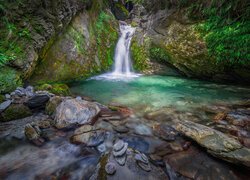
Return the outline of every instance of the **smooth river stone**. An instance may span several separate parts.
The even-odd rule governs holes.
[[[123,156],[119,156],[115,157],[116,162],[121,166],[124,166],[126,162],[127,157],[126,154]]]
[[[135,157],[136,160],[144,163],[147,164],[149,163],[147,156],[144,154],[136,154]]]
[[[128,143],[124,143],[124,147],[119,151],[118,152],[114,151],[113,150],[113,154],[116,158],[116,156],[123,156],[126,152],[128,147]]]
[[[124,144],[125,144],[123,140],[119,140],[116,144],[115,142],[114,148],[114,152],[115,150],[116,152],[121,150],[124,146]]]
[[[148,172],[151,171],[151,167],[150,164],[146,164],[142,162],[139,162],[137,163],[140,168]]]
[[[107,163],[105,167],[105,172],[106,170],[107,174],[112,175],[116,172],[116,165],[114,163],[110,162],[108,163]]]

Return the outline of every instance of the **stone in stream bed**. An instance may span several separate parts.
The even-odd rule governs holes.
[[[122,156],[116,156],[115,159],[117,163],[121,166],[124,166],[126,162],[127,156],[126,154]]]
[[[35,95],[32,97],[26,102],[25,101],[25,105],[29,107],[31,109],[45,109],[46,104],[49,100],[50,99],[49,95],[45,94],[37,94],[39,95]]]
[[[113,150],[113,154],[116,158],[116,156],[121,156],[125,155],[128,147],[128,143],[124,143],[124,146],[121,150],[117,151]]]
[[[115,152],[122,150],[122,148],[123,148],[125,144],[123,140],[120,140],[114,144],[114,151],[117,151]]]
[[[214,156],[226,161],[233,163],[244,165],[248,167],[250,167],[250,151],[249,149],[242,146],[239,141],[222,133],[218,131],[203,125],[192,122],[186,121],[179,121],[176,126],[176,130],[177,130],[195,141],[200,145],[207,149],[208,153],[212,154]]]
[[[96,119],[97,121],[97,118],[100,112],[100,108],[94,103],[85,101],[83,100],[70,99],[66,100],[65,100],[57,107],[55,117],[55,126],[59,129],[66,128],[76,124],[84,125],[85,124],[93,124]]]
[[[121,133],[128,133],[129,131],[129,129],[125,126],[119,125],[117,126],[113,126],[113,128],[116,132]]]
[[[157,125],[153,127],[154,131],[154,134],[159,137],[167,141],[174,141],[178,135],[178,132],[172,127],[168,125],[164,124],[159,124],[161,125]]]
[[[193,146],[188,149],[188,150],[171,154],[169,154],[164,157],[164,162],[166,163],[166,167],[170,165],[171,169],[172,169],[180,174],[185,177],[192,179],[214,179],[223,180],[227,179],[234,180],[239,179],[234,172],[232,167],[228,166],[227,164],[212,158],[204,152],[203,152],[199,149]]]
[[[114,163],[110,162],[108,163],[107,163],[105,167],[105,172],[106,170],[107,174],[112,175],[116,172],[116,165]]]
[[[44,141],[43,137],[42,139],[40,135],[41,135],[41,129],[40,131],[39,127],[35,126],[30,125],[32,124],[27,124],[25,127],[25,135],[28,140],[34,144],[38,146],[39,146],[43,145]]]
[[[105,138],[105,132],[100,130],[96,130],[98,131],[90,131],[85,133],[79,134],[77,134],[71,137],[71,141],[76,144],[85,144],[86,146],[90,146],[92,147],[97,146],[104,142]]]
[[[149,162],[149,161],[146,155],[141,153],[137,153],[135,156],[135,160],[137,161],[138,166],[144,170],[149,172],[151,169]]]
[[[162,168],[156,166],[150,163],[149,164],[151,171],[146,171],[139,166],[136,162],[134,158],[135,154],[134,150],[130,149],[128,149],[127,157],[126,162],[124,166],[120,166],[113,155],[111,154],[101,157],[99,165],[96,170],[95,172],[90,179],[99,179],[103,178],[109,180],[123,179],[136,180],[140,179],[147,180],[163,180],[161,179],[167,180],[169,179],[167,175],[162,169]],[[111,175],[108,175],[105,170],[105,167],[107,163],[108,163],[111,162],[115,164],[116,166],[116,170],[115,174]]]

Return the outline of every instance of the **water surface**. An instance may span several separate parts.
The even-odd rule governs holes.
[[[124,79],[117,79],[93,78],[75,83],[71,88],[73,93],[90,97],[99,102],[105,104],[116,103],[128,106],[136,109],[140,111],[145,111],[157,109],[164,107],[174,107],[180,110],[192,110],[192,109],[213,104],[230,103],[228,104],[237,103],[250,97],[250,88],[230,85],[226,85],[194,80],[177,77],[163,76],[155,76],[141,76],[136,78]]]

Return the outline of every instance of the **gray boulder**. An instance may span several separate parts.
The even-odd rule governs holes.
[[[65,128],[74,125],[79,124],[77,125],[91,124],[96,120],[100,112],[100,108],[94,103],[82,100],[70,99],[66,100],[65,100],[57,107],[55,117],[55,126],[59,129]]]

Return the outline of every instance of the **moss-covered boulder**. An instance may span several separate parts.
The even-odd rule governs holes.
[[[52,97],[49,101],[46,106],[45,112],[47,113],[45,114],[52,115],[55,113],[56,109],[61,102],[62,102],[64,98],[60,96],[54,96],[56,97]]]
[[[12,91],[16,89],[16,87],[17,87],[22,85],[22,81],[19,72],[18,72],[12,68],[8,67],[4,67],[0,68],[0,93],[4,93]]]
[[[212,77],[216,74],[223,72],[223,65],[219,66],[214,58],[208,54],[208,50],[207,49],[206,44],[200,35],[200,34],[196,29],[194,24],[184,24],[174,19],[164,25],[168,28],[164,29],[165,37],[158,35],[153,40],[152,45],[150,49],[150,56],[155,60],[168,63],[174,66],[186,75],[192,77],[198,77],[207,78]],[[159,31],[164,30],[159,28]]]
[[[9,121],[13,120],[20,119],[31,116],[32,114],[31,110],[26,106],[22,104],[14,104],[10,105],[2,114],[1,112],[0,118],[2,122]]]

